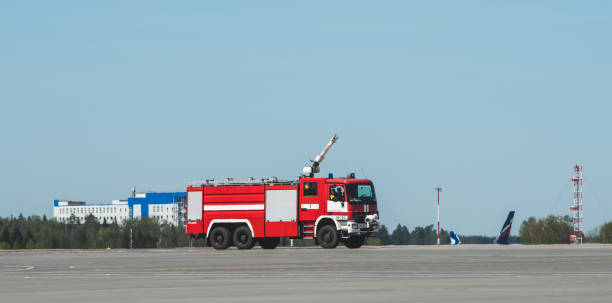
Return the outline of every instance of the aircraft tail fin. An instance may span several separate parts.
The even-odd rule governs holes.
[[[498,244],[509,244],[509,242],[508,242],[511,230],[513,218],[514,218],[515,211],[510,211],[506,220],[501,230],[499,235],[496,240],[497,245]]]
[[[462,243],[454,231],[450,231],[450,245],[458,245]]]

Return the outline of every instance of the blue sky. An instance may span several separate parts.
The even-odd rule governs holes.
[[[568,215],[572,196],[569,180],[574,163],[584,164],[586,231],[612,219],[612,145],[611,134],[612,7],[609,1],[439,1],[428,3],[402,1],[368,2],[203,2],[107,1],[100,3],[53,1],[0,1],[0,163],[0,215],[51,213],[53,198],[98,202],[127,197],[131,184],[139,190],[181,190],[192,180],[275,176],[293,179],[335,132],[341,137],[322,165],[322,172],[343,175],[353,171],[375,181],[383,224],[417,226],[435,222],[435,186],[442,185],[442,227],[463,234],[497,234],[509,209],[517,210],[514,233],[526,216]]]

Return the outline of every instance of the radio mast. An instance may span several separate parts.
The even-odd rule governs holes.
[[[577,244],[582,244],[583,240],[583,195],[582,191],[583,179],[582,165],[574,165],[574,174],[570,181],[573,183],[574,194],[573,195],[573,205],[569,207],[573,214],[573,225],[574,231],[572,235],[570,235],[570,242]]]

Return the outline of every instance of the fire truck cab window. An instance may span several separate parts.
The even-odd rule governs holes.
[[[318,192],[317,191],[317,183],[315,182],[305,182],[303,186],[303,190],[304,196],[317,196]]]
[[[329,199],[333,201],[345,201],[345,194],[344,187],[341,185],[332,185],[330,186],[329,195]]]
[[[348,184],[347,186],[348,198],[349,203],[376,203],[376,199],[373,186],[370,184]]]

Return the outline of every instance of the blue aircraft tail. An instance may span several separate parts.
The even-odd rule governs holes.
[[[500,235],[497,237],[496,242],[498,244],[509,244],[509,242],[508,242],[511,230],[513,218],[514,218],[515,211],[510,211],[506,220],[500,232]]]
[[[450,231],[450,245],[458,245],[462,243],[454,231]]]

